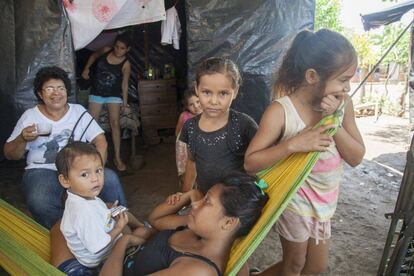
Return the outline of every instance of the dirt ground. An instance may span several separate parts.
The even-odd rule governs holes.
[[[384,115],[376,123],[373,117],[357,118],[358,125],[363,135],[367,150],[363,163],[355,168],[346,167],[337,211],[332,222],[332,243],[329,262],[329,269],[326,275],[375,275],[378,267],[389,226],[389,221],[385,219],[384,214],[393,211],[405,165],[405,157],[413,133],[409,131],[408,120]],[[166,195],[178,190],[173,143],[164,143],[156,146],[138,148],[138,153],[144,155],[145,163],[143,168],[128,175],[121,176],[131,211],[139,217],[144,217],[156,203],[164,199]],[[10,202],[21,209],[25,209],[24,199],[21,193],[19,185],[24,166],[24,162],[0,162],[0,197]],[[276,233],[273,229],[268,236],[250,259],[249,263],[262,269],[268,265],[281,258],[281,247]],[[128,147],[124,146],[125,154],[128,154]]]

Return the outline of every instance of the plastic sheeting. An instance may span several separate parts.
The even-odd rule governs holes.
[[[274,74],[281,61],[282,56],[294,35],[299,31],[306,28],[313,29],[315,6],[315,0],[228,0],[224,1],[216,0],[186,0],[187,21],[188,69],[189,73],[188,78],[189,83],[194,80],[195,69],[200,62],[209,57],[216,56],[227,56],[237,63],[242,73],[243,82],[237,98],[233,103],[233,107],[252,116],[256,121],[260,120],[261,116],[271,99],[271,87],[274,81]]]
[[[0,69],[0,116],[1,120],[0,127],[0,160],[3,160],[3,144],[10,134],[16,117],[14,113],[14,92],[16,80],[16,76],[14,70],[10,70],[15,68],[16,61],[15,60],[15,50],[14,46],[15,36],[14,7],[13,0],[7,1],[0,1],[0,11],[1,15],[0,34],[1,41],[0,46],[0,54],[2,57]]]
[[[63,13],[63,7],[61,1],[51,0],[38,0],[34,1],[16,0],[2,0],[0,5],[1,11],[1,27],[0,38],[2,42],[0,47],[2,55],[2,64],[0,68],[0,92],[1,102],[0,115],[3,120],[0,131],[0,142],[2,146],[10,134],[16,121],[24,110],[34,106],[37,102],[33,91],[32,84],[35,74],[41,67],[55,65],[60,66],[68,72],[72,80],[74,71],[74,57],[69,23]],[[0,160],[3,156],[3,149],[1,145]],[[73,91],[75,91],[75,83],[73,83]],[[74,99],[73,95],[70,99]]]
[[[383,25],[387,25],[400,20],[403,15],[409,11],[414,8],[414,1],[405,1],[405,2],[382,11],[369,14],[361,16],[363,21],[364,29],[367,31],[371,29],[371,28],[375,28],[379,27]]]

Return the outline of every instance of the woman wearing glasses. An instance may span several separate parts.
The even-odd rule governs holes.
[[[18,121],[13,131],[4,146],[4,153],[7,158],[13,160],[21,159],[27,153],[25,173],[23,175],[22,187],[26,197],[28,207],[35,220],[47,228],[51,228],[58,219],[62,217],[63,209],[62,199],[64,190],[58,181],[55,163],[57,153],[68,143],[69,139],[79,141],[89,142],[95,145],[105,162],[107,153],[107,143],[103,131],[81,105],[68,103],[67,99],[71,92],[71,83],[66,72],[58,67],[43,67],[36,75],[33,83],[35,95],[39,102],[36,106],[25,111]],[[121,205],[126,205],[126,200],[118,177],[115,172],[105,168],[105,181],[103,190],[99,196],[105,201],[112,202],[118,200]]]

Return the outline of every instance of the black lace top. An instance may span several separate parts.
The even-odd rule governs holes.
[[[225,174],[231,171],[243,171],[244,156],[245,152],[257,129],[257,125],[251,117],[243,113],[232,110],[230,110],[229,119],[229,123],[222,128],[212,132],[205,132],[199,128],[200,115],[190,119],[185,123],[181,132],[180,140],[187,144],[192,157],[196,163],[197,177],[197,188],[205,192],[213,185],[217,183]]]

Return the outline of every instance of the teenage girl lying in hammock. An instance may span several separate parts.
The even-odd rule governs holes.
[[[176,194],[168,197],[166,201],[157,206],[149,216],[150,223],[160,231],[152,237],[135,253],[126,257],[126,251],[129,247],[139,244],[139,239],[132,235],[124,235],[118,240],[104,264],[99,275],[212,275],[223,275],[233,242],[237,237],[247,234],[256,222],[268,198],[266,194],[256,185],[255,178],[241,173],[226,176],[220,183],[211,187],[205,196],[195,190],[182,194]],[[66,245],[57,225],[51,230],[52,252],[52,263],[56,266],[73,257]],[[176,216],[177,211],[189,203],[193,206],[190,214],[186,216]]]

